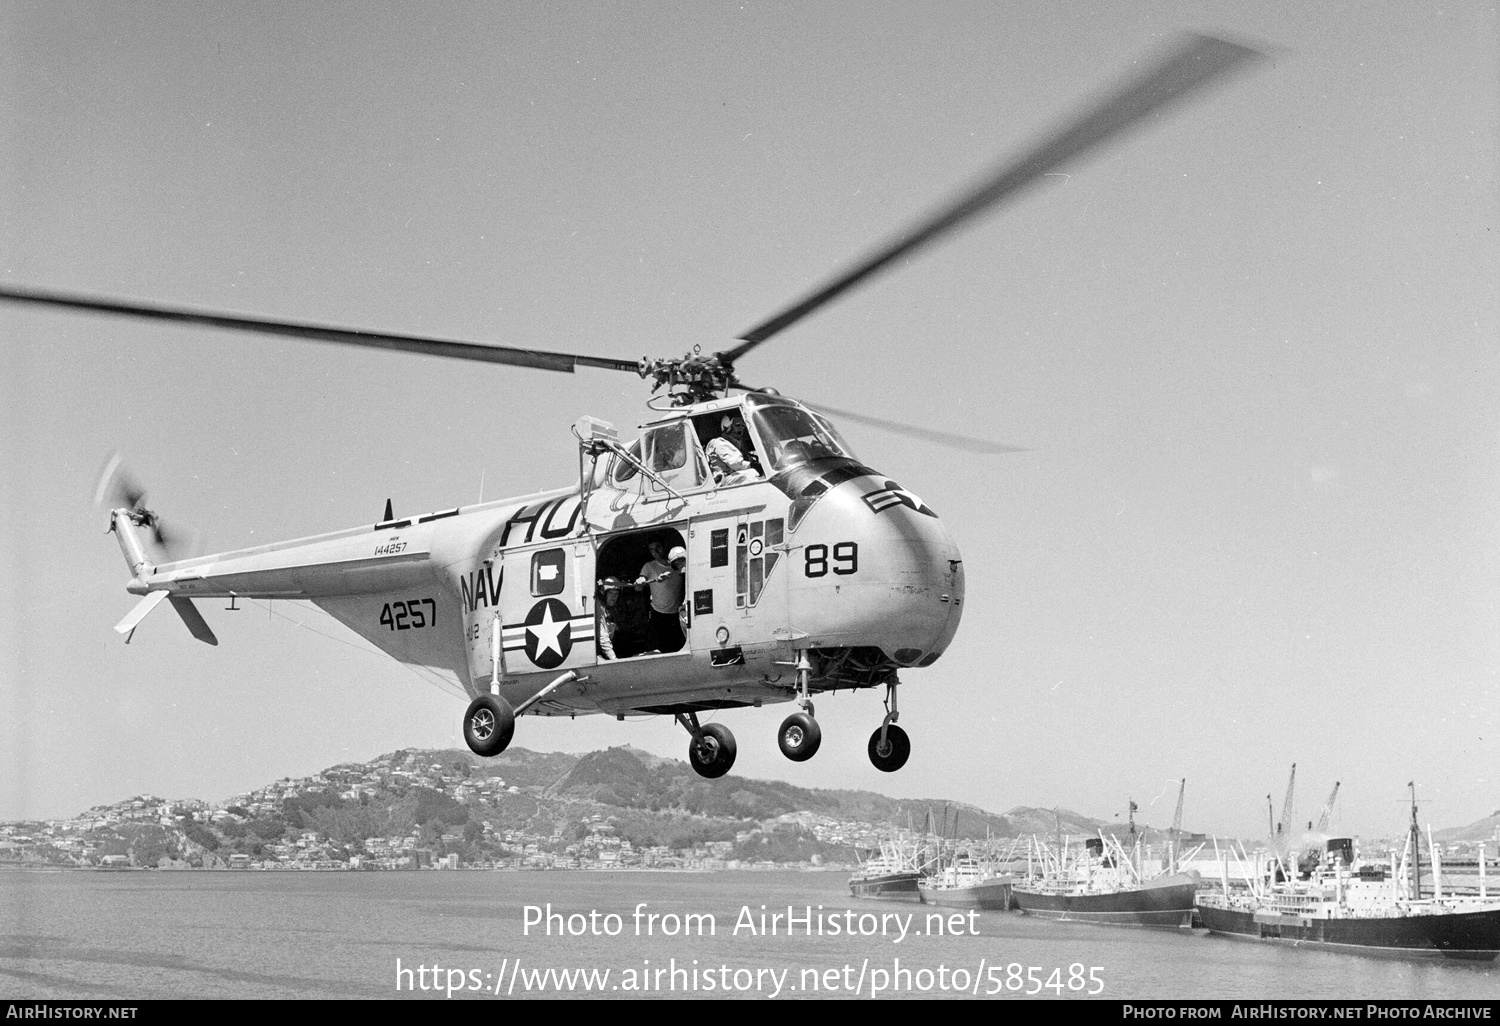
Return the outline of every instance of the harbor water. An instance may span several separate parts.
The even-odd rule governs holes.
[[[1493,1000],[1500,991],[1500,964],[1380,957],[1228,939],[1196,931],[1106,927],[1038,920],[1010,912],[935,909],[912,902],[851,898],[845,874],[826,872],[411,872],[357,873],[0,871],[0,997],[33,999],[320,998],[515,1000],[534,997],[997,999]]]

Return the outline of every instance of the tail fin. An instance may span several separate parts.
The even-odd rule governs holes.
[[[173,607],[195,638],[210,645],[218,645],[217,639],[209,626],[198,611],[190,598],[173,596],[170,601]]]

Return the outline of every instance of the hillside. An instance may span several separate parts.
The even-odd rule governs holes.
[[[1500,830],[1500,810],[1496,810],[1488,816],[1466,826],[1434,831],[1434,838],[1444,842],[1477,842],[1494,840]]]
[[[138,796],[57,824],[0,828],[0,858],[58,863],[319,868],[415,868],[419,866],[700,866],[766,863],[851,864],[893,827],[940,830],[952,838],[1017,838],[1034,816],[1005,817],[949,799],[894,799],[871,792],[810,789],[730,775],[712,781],[699,776],[684,762],[621,746],[584,755],[544,754],[517,747],[489,760],[462,750],[403,750],[363,763],[337,765],[305,779],[285,779],[219,803]],[[1068,813],[1068,828],[1092,833],[1098,822]]]
[[[496,868],[706,868],[773,863],[849,865],[897,828],[972,840],[1022,844],[1026,838],[1122,833],[1127,827],[1117,817],[1106,822],[1063,809],[1016,807],[1001,815],[950,798],[894,799],[873,792],[813,789],[731,775],[713,780],[701,778],[686,763],[625,746],[579,756],[514,749],[484,760],[464,750],[402,750],[362,763],[341,764],[303,779],[285,779],[217,803],[138,796],[55,823],[0,824],[0,863],[344,869],[477,866]],[[1447,843],[1492,839],[1500,825],[1500,811],[1472,825],[1436,832]],[[1164,831],[1136,822],[1145,844],[1163,844]]]

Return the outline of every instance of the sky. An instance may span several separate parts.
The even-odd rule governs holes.
[[[908,797],[1050,808],[1169,824],[1183,778],[1187,829],[1256,838],[1297,763],[1296,821],[1315,819],[1337,780],[1333,829],[1377,838],[1401,832],[1409,780],[1437,827],[1465,825],[1500,809],[1500,414],[1499,17],[1493,4],[992,3],[96,4],[15,0],[0,9],[0,279],[9,284],[629,359],[722,349],[1145,62],[1183,30],[1219,32],[1268,52],[1261,66],[808,317],[740,362],[740,374],[805,400],[1026,447],[1007,457],[978,457],[851,423],[842,431],[860,456],[936,509],[964,554],[969,598],[956,642],[933,668],[904,672],[900,711],[914,754],[899,774],[879,774],[864,749],[883,712],[878,691],[821,699],[822,749],[810,763],[788,763],[773,740],[787,706],[722,714],[740,742],[735,774]],[[570,424],[587,413],[630,430],[648,416],[644,382],[599,370],[565,375],[0,305],[0,495],[9,520],[0,555],[0,819],[64,816],[140,794],[208,800],[405,747],[462,747],[463,698],[388,658],[314,608],[289,603],[201,604],[221,643],[210,649],[159,612],[125,645],[110,627],[132,607],[127,571],[92,497],[100,465],[117,449],[169,524],[198,530],[212,552],[373,522],[388,498],[404,514],[568,484],[578,471]],[[521,720],[513,745],[579,753],[624,743],[685,759],[687,735],[669,720]]]

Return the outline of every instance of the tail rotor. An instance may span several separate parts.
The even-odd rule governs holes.
[[[194,637],[210,645],[217,645],[217,639],[189,597],[171,594],[166,586],[148,580],[158,569],[148,552],[148,544],[174,561],[200,549],[201,536],[195,532],[187,534],[165,530],[158,514],[145,506],[146,490],[123,466],[120,454],[116,451],[106,460],[96,486],[94,499],[97,509],[108,511],[111,532],[115,533],[134,580],[128,590],[144,597],[114,628],[129,642],[136,628],[149,612],[165,599],[172,606]]]
[[[143,485],[124,467],[121,454],[117,451],[110,454],[100,472],[94,495],[94,508],[110,513],[111,530],[118,530],[117,514],[123,514],[131,525],[148,531],[150,540],[169,561],[184,558],[195,554],[201,547],[202,536],[197,532],[184,532],[176,528],[166,529],[159,514],[145,506],[147,492]]]

